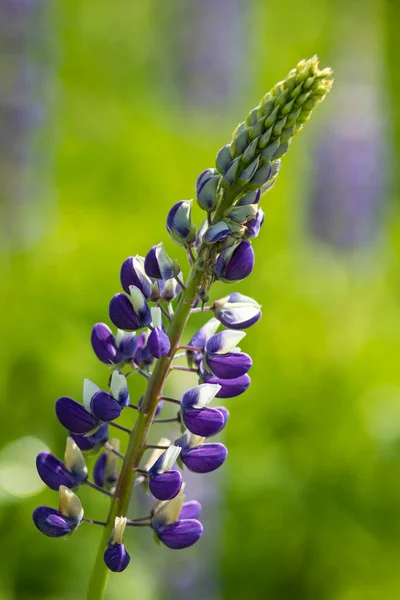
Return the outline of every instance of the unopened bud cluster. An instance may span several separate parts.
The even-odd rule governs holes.
[[[43,481],[59,494],[59,509],[41,506],[33,514],[35,524],[46,536],[59,537],[69,535],[84,521],[104,525],[109,533],[104,549],[104,562],[111,571],[122,571],[128,566],[130,558],[123,541],[126,528],[145,525],[153,530],[156,540],[170,548],[179,549],[191,546],[201,537],[203,529],[199,517],[201,507],[195,500],[185,502],[183,473],[185,469],[198,473],[207,473],[218,469],[227,459],[227,447],[213,439],[227,424],[230,412],[218,402],[244,394],[250,384],[251,357],[239,347],[248,329],[261,318],[261,306],[252,298],[233,291],[207,305],[211,285],[216,280],[227,283],[240,281],[250,275],[254,266],[253,239],[257,237],[264,222],[264,214],[260,206],[261,195],[273,185],[292,138],[302,127],[316,104],[324,98],[332,83],[330,69],[319,71],[317,58],[302,62],[269,92],[234,133],[233,140],[218,153],[216,168],[203,171],[196,183],[196,201],[208,214],[198,231],[192,220],[193,200],[181,200],[171,208],[166,219],[166,228],[173,240],[185,249],[190,271],[185,283],[179,262],[169,256],[162,243],[155,244],[144,256],[130,256],[123,262],[120,272],[121,289],[109,301],[109,318],[112,325],[97,322],[91,331],[91,345],[98,359],[109,368],[101,387],[87,378],[83,381],[82,398],[60,397],[55,404],[56,417],[68,432],[64,461],[45,451],[37,456],[37,470]],[[120,473],[128,462],[135,465],[136,480],[156,501],[147,517],[118,514],[101,523],[86,518],[77,494],[81,486],[88,486],[109,496],[112,509],[122,497],[129,498],[132,487],[126,488]],[[122,455],[118,438],[109,436],[111,430],[124,429],[131,436],[138,435],[136,428],[131,431],[118,425],[119,416],[127,409],[140,420],[156,428],[167,422],[175,422],[177,430],[172,440],[161,436],[157,445],[147,445],[148,427],[144,427],[138,455]],[[164,397],[162,388],[169,373],[174,370],[187,370],[197,377],[196,383],[179,398]],[[189,317],[198,313],[209,314],[209,318],[186,345],[181,345],[180,336]],[[128,386],[132,375],[143,376],[149,384],[144,397],[133,398]],[[85,454],[98,454],[91,478],[86,465]],[[157,418],[169,402],[176,407],[175,417]],[[174,363],[184,355],[187,366]],[[178,328],[179,340],[174,333]]]

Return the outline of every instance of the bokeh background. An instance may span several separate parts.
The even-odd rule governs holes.
[[[193,196],[197,173],[213,164],[216,151],[230,139],[231,131],[266,91],[302,58],[318,53],[323,66],[332,65],[336,80],[332,93],[291,147],[275,187],[262,199],[267,221],[255,245],[257,261],[254,273],[238,288],[263,304],[263,318],[241,345],[254,356],[251,389],[243,396],[226,402],[232,416],[224,436],[231,455],[224,468],[212,477],[191,476],[187,496],[203,501],[205,534],[198,546],[179,554],[155,546],[146,531],[129,535],[130,569],[111,579],[106,598],[233,600],[269,598],[275,600],[394,600],[400,597],[400,208],[399,187],[400,83],[399,58],[400,4],[395,0],[284,0],[143,0],[139,1],[73,0],[59,4],[44,0],[0,0],[0,319],[0,599],[83,600],[100,532],[83,525],[69,541],[47,539],[36,531],[30,517],[36,504],[55,504],[56,494],[43,488],[33,466],[37,452],[47,448],[62,457],[66,437],[54,414],[54,399],[65,394],[80,398],[84,376],[102,385],[108,375],[93,355],[88,338],[93,322],[106,320],[108,300],[119,288],[119,267],[128,254],[142,254],[163,238],[172,254],[183,259],[182,251],[165,237],[165,215],[173,202]],[[107,510],[107,500],[84,488],[82,496],[87,517],[102,518]],[[193,381],[179,378],[170,383],[172,393]],[[134,381],[130,393],[140,396],[143,384]],[[201,316],[192,323],[188,336],[203,322]],[[215,289],[215,298],[226,294],[226,286]]]

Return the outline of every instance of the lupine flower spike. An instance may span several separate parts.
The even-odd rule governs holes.
[[[49,488],[59,493],[59,509],[41,505],[33,513],[34,523],[41,532],[50,537],[69,536],[82,522],[103,527],[103,534],[90,583],[89,597],[102,599],[108,571],[119,572],[128,568],[130,558],[123,541],[127,531],[137,526],[151,529],[157,542],[171,549],[188,548],[199,540],[204,530],[199,520],[201,506],[195,500],[185,501],[182,470],[205,474],[220,468],[227,459],[228,451],[224,444],[211,438],[227,427],[230,412],[216,401],[241,396],[250,386],[251,356],[238,347],[245,342],[246,330],[261,319],[261,306],[257,301],[236,291],[208,303],[214,281],[232,284],[250,276],[255,266],[255,255],[252,243],[259,235],[265,219],[261,203],[263,194],[273,187],[280,171],[282,160],[295,134],[299,132],[317,104],[322,101],[332,86],[331,69],[320,70],[316,57],[300,63],[266,95],[235,130],[231,141],[218,151],[215,167],[205,169],[198,177],[195,186],[195,200],[206,217],[197,230],[193,220],[193,200],[182,200],[173,205],[166,216],[166,228],[173,241],[182,247],[187,269],[167,253],[163,243],[154,244],[143,257],[136,254],[125,259],[120,270],[120,288],[108,303],[109,323],[95,323],[90,338],[94,354],[107,368],[100,386],[85,378],[82,402],[65,395],[56,400],[55,410],[58,420],[67,431],[67,446],[63,461],[49,452],[41,452],[37,458],[37,472]],[[111,504],[104,522],[86,518],[77,493],[83,485],[109,497]],[[173,370],[187,371],[194,381],[179,399],[165,396],[164,384]],[[157,499],[149,516],[134,516],[131,495],[134,483],[141,483],[143,491]],[[164,422],[176,428],[175,443],[162,436],[154,446],[147,440],[151,430],[162,430]],[[204,318],[198,330],[185,345],[182,338],[190,318]],[[146,380],[146,391],[133,398],[134,385],[127,387],[135,376]],[[88,473],[83,452],[98,454],[92,474]],[[118,423],[123,411],[129,412],[133,420],[132,429]],[[120,451],[119,439],[108,436],[111,430],[124,436],[125,454]],[[173,412],[159,418],[168,405]],[[186,365],[174,361],[186,358]]]

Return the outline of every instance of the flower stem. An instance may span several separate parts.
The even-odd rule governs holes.
[[[148,382],[141,410],[138,415],[135,425],[130,435],[118,482],[111,505],[106,526],[103,531],[89,585],[87,600],[101,600],[104,596],[109,573],[103,559],[103,555],[114,524],[115,516],[126,516],[132,490],[141,459],[146,448],[148,434],[150,430],[165,381],[168,375],[173,357],[182,335],[204,274],[203,259],[201,253],[191,269],[186,287],[182,292],[176,311],[169,325],[168,331],[171,347],[168,356],[158,360]]]

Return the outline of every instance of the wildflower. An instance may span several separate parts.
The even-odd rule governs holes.
[[[36,526],[42,533],[49,537],[61,537],[71,534],[79,525],[83,518],[83,509],[79,498],[69,489],[61,484],[59,491],[59,510],[46,506],[40,506],[35,509],[33,513],[33,519]]]
[[[123,537],[127,520],[125,517],[116,517],[113,531],[104,554],[104,562],[111,571],[116,572],[120,572],[126,569],[130,561],[130,554],[127,552],[123,543]]]
[[[153,283],[146,273],[144,266],[144,257],[137,255],[134,257],[130,256],[123,262],[120,273],[120,277],[121,285],[125,292],[129,295],[131,286],[138,288],[147,300],[152,296]]]
[[[227,456],[227,449],[222,443],[204,443],[205,438],[191,434],[188,430],[182,437],[175,441],[175,444],[181,447],[180,459],[183,464],[190,470],[197,473],[207,473],[218,469],[224,462]]]
[[[184,424],[191,433],[205,437],[208,437],[216,434],[223,428],[225,423],[224,416],[218,409],[208,407],[209,402],[214,398],[220,389],[220,385],[213,385],[206,383],[191,389],[183,395],[181,403],[181,417]]]
[[[254,265],[254,252],[251,244],[247,241],[242,241],[235,245],[223,250],[219,256],[216,263],[215,272],[217,278],[226,283],[229,283],[233,281],[239,281],[249,276],[253,269]]]
[[[136,348],[137,341],[134,333],[118,330],[116,337],[105,323],[98,323],[93,326],[91,337],[91,341],[94,352],[101,362],[108,364],[117,364],[121,362],[129,362],[134,355]]]
[[[174,241],[183,246],[193,243],[196,236],[196,229],[191,220],[192,206],[192,200],[186,200],[176,203],[170,210],[167,219],[167,230]]]
[[[149,484],[149,488],[154,497],[160,500],[169,500],[175,497],[180,491],[182,484],[181,472],[171,469],[180,453],[180,448],[172,445],[162,453],[148,471]]]
[[[235,292],[213,303],[213,309],[215,317],[226,327],[233,329],[245,329],[256,323],[261,318],[261,307],[256,301],[249,297]]]

